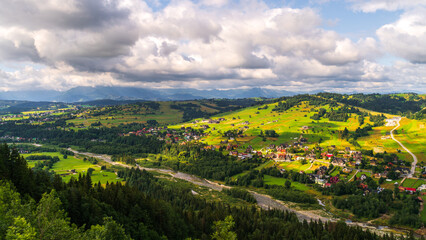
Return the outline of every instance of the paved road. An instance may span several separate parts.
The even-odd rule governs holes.
[[[390,131],[391,137],[394,141],[395,141],[405,150],[413,157],[413,162],[411,166],[410,174],[407,175],[408,178],[412,178],[415,172],[415,170],[418,160],[416,156],[407,148],[399,141],[395,138],[393,134],[394,130],[396,130],[399,126],[400,128],[400,122],[401,118],[399,118],[397,122],[397,126]]]

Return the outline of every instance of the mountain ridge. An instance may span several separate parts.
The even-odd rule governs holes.
[[[16,91],[0,92],[0,100],[42,101],[65,102],[71,103],[74,102],[81,102],[105,99],[118,100],[149,100],[153,101],[176,100],[192,100],[212,98],[228,98],[232,99],[243,98],[261,97],[268,98],[274,98],[284,96],[291,96],[299,93],[283,90],[277,90],[262,88],[234,89],[226,90],[215,90],[181,89],[153,89],[145,88],[123,87],[106,87],[102,86],[94,87],[84,87],[80,86],[62,92],[53,90]]]

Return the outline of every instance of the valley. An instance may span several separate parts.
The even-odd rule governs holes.
[[[274,209],[293,213],[300,221],[345,222],[349,226],[357,226],[383,236],[390,233],[409,235],[412,230],[418,236],[422,235],[426,216],[423,206],[426,189],[425,153],[426,137],[423,130],[426,120],[409,114],[398,115],[389,110],[383,112],[355,106],[319,95],[301,95],[276,99],[202,100],[196,101],[134,102],[116,105],[85,105],[69,104],[66,109],[50,110],[36,109],[23,112],[13,118],[6,112],[0,126],[0,138],[18,151],[33,171],[44,171],[60,177],[65,184],[74,184],[79,181],[89,181],[95,186],[108,187],[112,184],[137,185],[146,183],[130,180],[129,174],[136,169],[150,172],[167,189],[169,185],[179,184],[193,193],[193,197],[241,208],[254,206],[247,194],[253,197],[258,207],[265,210]],[[240,189],[244,192],[227,192],[222,189]]]

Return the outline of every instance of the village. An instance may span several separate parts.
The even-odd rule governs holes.
[[[236,130],[237,136],[232,135],[227,137],[218,144],[214,145],[204,145],[204,149],[221,151],[225,154],[229,154],[241,160],[248,159],[256,157],[264,160],[273,162],[273,166],[277,167],[281,171],[297,171],[308,175],[311,180],[322,187],[328,187],[341,181],[347,182],[359,179],[362,183],[368,176],[379,182],[388,182],[393,184],[386,184],[393,190],[395,184],[402,191],[406,191],[412,193],[419,191],[426,190],[426,185],[422,185],[417,188],[403,187],[402,184],[406,178],[410,173],[410,168],[409,163],[399,160],[396,156],[392,155],[375,154],[371,151],[356,150],[349,147],[342,149],[338,149],[334,144],[327,147],[312,146],[308,139],[302,134],[291,143],[271,144],[260,149],[255,149],[250,145],[246,146],[235,139],[238,137],[244,137],[244,129],[248,128],[248,120],[240,125],[244,125]],[[191,142],[203,142],[203,137],[208,136],[207,129],[215,130],[208,124],[216,124],[226,120],[224,117],[217,119],[194,120],[191,124],[198,124],[196,128],[182,126],[178,129],[163,127],[151,127],[124,134],[121,136],[132,135],[150,134],[167,143],[172,143],[187,144]],[[367,191],[382,191],[380,187],[376,189],[364,189]],[[426,177],[426,170],[424,167],[421,177]],[[305,126],[301,128],[306,130],[310,128]]]

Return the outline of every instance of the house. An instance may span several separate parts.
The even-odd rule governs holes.
[[[301,148],[299,147],[303,147],[303,143],[299,142],[295,142],[293,143],[294,147]]]
[[[365,174],[364,175],[363,173],[360,177],[360,180],[363,181],[368,178],[367,177]]]
[[[286,153],[278,153],[277,155],[277,159],[285,159],[286,157]]]
[[[420,186],[417,188],[417,192],[418,191],[426,190],[426,184],[424,184]]]
[[[353,158],[356,162],[359,162],[356,164],[361,164],[362,157],[362,153],[358,151],[351,151],[350,153]]]
[[[373,177],[376,178],[381,178],[382,176],[382,174],[380,173],[377,173],[373,174]]]
[[[337,157],[333,159],[332,164],[336,166],[339,166],[343,167],[345,165],[346,161],[346,159],[344,158],[339,158]]]
[[[315,183],[318,184],[322,185],[326,183],[326,181],[327,180],[323,179],[316,177],[315,179]]]
[[[416,188],[405,188],[405,191],[411,194],[415,193],[417,190]]]
[[[308,130],[309,128],[309,126],[302,126],[301,130]]]
[[[344,168],[342,171],[347,174],[351,173],[352,171],[352,169],[348,168]]]
[[[355,165],[360,165],[361,163],[361,158],[360,160],[359,158],[355,160]]]
[[[236,156],[238,156],[238,151],[230,151],[229,155]]]
[[[404,191],[409,193],[412,194],[416,192],[418,190],[415,188],[411,188],[400,186],[397,188],[401,191]]]
[[[239,153],[238,156],[238,158],[244,159],[248,158],[252,158],[254,156],[252,154],[246,153]]]

